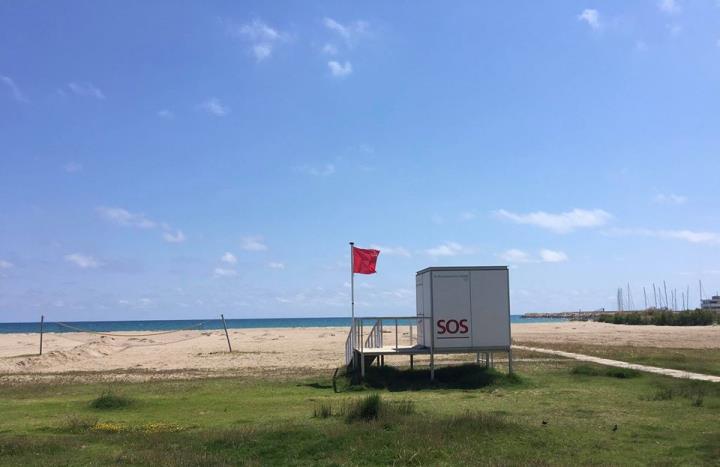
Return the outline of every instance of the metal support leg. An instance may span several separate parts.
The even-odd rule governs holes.
[[[490,352],[490,362],[491,368],[494,368],[494,353],[492,352]]]
[[[431,381],[434,381],[435,368],[434,361],[434,353],[431,348],[430,363],[430,377]]]
[[[477,352],[476,355],[476,364],[479,365],[480,363],[480,352]]]
[[[414,368],[414,357],[411,353],[410,358],[410,369],[413,370]]]
[[[512,375],[513,371],[512,350],[510,348],[508,351],[508,369],[510,375],[511,373]]]
[[[489,353],[487,352],[485,352],[485,367],[488,368],[489,368]]]

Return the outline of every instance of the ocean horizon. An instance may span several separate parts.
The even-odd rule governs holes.
[[[79,332],[79,330],[92,332],[153,331],[196,330],[214,330],[223,329],[223,323],[218,317],[209,319],[153,320],[84,321],[46,321],[43,325],[44,332]],[[312,317],[308,318],[261,318],[225,319],[228,329],[277,328],[325,327],[338,327],[349,326],[351,321],[350,317]],[[40,332],[40,322],[18,322],[16,323],[0,323],[0,334]],[[511,315],[511,324],[532,323],[560,322],[566,320],[561,318],[523,318],[519,315]],[[408,325],[413,316],[408,316],[406,320],[401,320],[400,324]]]

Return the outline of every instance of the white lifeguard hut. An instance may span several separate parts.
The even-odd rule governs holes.
[[[416,273],[416,316],[354,318],[346,344],[346,364],[358,367],[364,377],[365,366],[377,361],[384,364],[384,355],[409,355],[412,368],[414,355],[430,355],[431,378],[434,378],[435,354],[460,353],[475,353],[479,364],[481,354],[485,354],[485,361],[487,365],[495,352],[506,352],[508,356],[508,368],[512,373],[511,329],[510,325],[509,272],[507,266],[473,266],[469,267],[429,267]],[[393,334],[388,341],[384,334]]]

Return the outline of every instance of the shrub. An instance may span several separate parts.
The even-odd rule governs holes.
[[[61,430],[66,432],[75,433],[80,433],[88,431],[94,427],[97,423],[99,419],[92,417],[85,417],[76,415],[68,415],[63,421],[61,426]]]
[[[381,410],[383,406],[383,402],[379,394],[372,394],[355,401],[348,407],[347,414],[346,413],[348,421],[353,421],[360,420],[365,421],[376,420],[380,415]]]
[[[104,410],[108,410],[125,408],[133,404],[133,400],[123,395],[114,393],[111,391],[105,391],[98,397],[92,401],[91,400],[90,406],[95,409]]]
[[[331,404],[327,403],[321,403],[316,405],[313,412],[313,418],[320,418],[324,419],[333,416],[333,408]]]

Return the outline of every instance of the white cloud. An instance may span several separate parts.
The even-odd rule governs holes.
[[[343,24],[331,18],[327,17],[323,19],[324,27],[337,34],[350,45],[357,37],[369,33],[369,25],[367,22],[360,20],[355,21],[345,24]]]
[[[338,51],[338,48],[334,44],[328,43],[322,47],[322,51],[324,54],[331,55],[337,55]]]
[[[307,166],[302,168],[303,171],[311,175],[316,176],[328,176],[333,175],[336,171],[335,164],[327,164],[321,167],[309,167]]]
[[[73,253],[65,256],[65,260],[75,265],[80,268],[85,269],[97,268],[102,264],[91,256],[86,255],[78,253]]]
[[[229,264],[233,264],[233,265],[237,263],[237,259],[235,255],[234,255],[230,252],[225,252],[220,259],[220,261]]]
[[[694,231],[686,229],[674,230],[651,229],[639,228],[626,228],[624,229],[618,228],[607,231],[606,234],[612,236],[638,236],[662,238],[683,240],[690,243],[714,245],[720,245],[720,233],[701,231]]]
[[[688,197],[671,193],[669,194],[658,194],[653,198],[656,203],[668,205],[681,205],[687,203],[687,198]]]
[[[660,0],[658,3],[658,7],[663,13],[670,14],[674,14],[681,13],[682,9],[678,2],[674,0]]]
[[[92,97],[103,101],[106,97],[102,91],[93,84],[89,82],[80,83],[76,82],[72,82],[67,85],[68,88],[73,94],[84,97]]]
[[[171,111],[167,109],[162,109],[157,112],[157,116],[161,118],[168,119],[173,119],[176,115]]]
[[[244,237],[241,241],[241,249],[248,251],[264,251],[268,249],[261,236],[250,236]]]
[[[68,173],[75,173],[80,172],[83,168],[82,164],[72,161],[70,161],[63,166],[63,170]]]
[[[173,243],[183,243],[186,239],[185,235],[180,229],[175,229],[170,225],[164,222],[157,222],[140,213],[133,213],[125,209],[117,207],[98,207],[97,211],[101,217],[109,222],[119,226],[144,229],[158,229],[162,231],[162,237],[166,242]]]
[[[564,262],[568,260],[568,256],[564,252],[546,249],[542,249],[540,252],[540,257],[543,262],[557,263],[558,262]]]
[[[412,257],[411,253],[406,248],[399,246],[394,247],[372,244],[369,248],[380,250],[382,255],[389,256],[393,256]]]
[[[347,76],[351,74],[353,70],[352,65],[349,61],[345,61],[344,63],[340,63],[336,61],[329,61],[328,66],[330,70],[332,75],[336,77],[343,77]]]
[[[447,242],[425,250],[425,253],[430,256],[437,257],[445,256],[445,257],[462,255],[465,254],[470,254],[474,253],[474,249],[460,244],[455,242]]]
[[[8,76],[0,75],[0,83],[3,83],[8,89],[12,98],[19,102],[28,102],[28,100],[21,91],[19,87],[15,83],[13,79]]]
[[[531,262],[530,256],[527,252],[517,249],[509,249],[499,255],[501,259],[510,263],[520,263]]]
[[[149,219],[142,214],[132,213],[122,208],[112,207],[99,207],[97,210],[101,217],[108,221],[117,225],[128,227],[133,227],[145,229],[151,229],[156,227],[157,223]]]
[[[14,264],[6,260],[4,260],[0,259],[0,269],[10,269],[14,267]]]
[[[556,214],[540,211],[524,214],[513,213],[502,209],[495,212],[498,217],[508,219],[519,224],[527,224],[550,230],[557,233],[568,233],[580,228],[591,228],[605,225],[612,217],[609,213],[601,209],[587,210],[577,208],[570,211]]]
[[[166,230],[163,234],[163,238],[166,242],[173,243],[181,243],[185,241],[186,237],[181,230],[176,230],[175,233]]]
[[[509,249],[499,255],[501,259],[511,264],[524,263],[534,263],[547,262],[551,263],[568,261],[568,257],[564,252],[547,249],[542,249],[539,251],[537,256],[532,255],[522,250],[516,249]]]
[[[270,262],[266,265],[270,268],[273,269],[285,269],[285,264],[281,262]]]
[[[201,104],[200,103],[200,108],[210,114],[219,117],[224,117],[230,113],[230,108],[222,104],[220,100],[214,97],[211,97]]]
[[[256,19],[251,22],[239,25],[228,23],[228,33],[249,43],[250,50],[258,62],[265,60],[271,56],[276,46],[281,42],[287,40],[287,35],[268,25],[259,19]]]
[[[460,214],[460,219],[464,221],[468,221],[473,220],[477,218],[477,213],[473,211],[466,211]]]
[[[593,9],[584,9],[577,17],[579,21],[586,22],[591,28],[596,30],[600,28],[600,23],[599,14],[597,10]]]
[[[223,268],[219,267],[214,269],[213,274],[217,277],[230,277],[235,276],[237,275],[237,271],[233,269]]]

